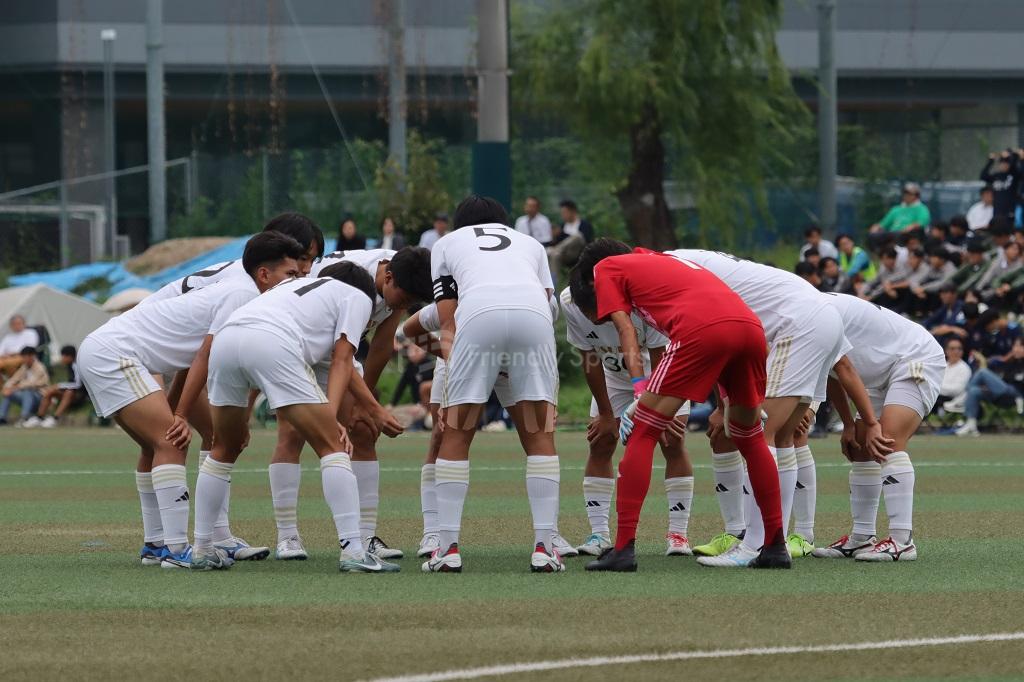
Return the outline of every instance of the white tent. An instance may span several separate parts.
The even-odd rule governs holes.
[[[45,325],[51,337],[50,349],[52,358],[57,356],[62,345],[79,346],[87,335],[110,319],[111,315],[86,299],[40,284],[30,286],[0,289],[0,336],[8,332],[8,321],[15,314],[22,315],[29,326]]]

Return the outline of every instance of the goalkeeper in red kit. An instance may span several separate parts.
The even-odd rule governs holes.
[[[684,400],[704,401],[717,384],[726,402],[726,429],[746,461],[753,492],[762,515],[766,540],[751,568],[790,568],[790,559],[783,534],[778,470],[763,434],[760,411],[766,389],[767,344],[761,322],[739,297],[712,273],[691,262],[643,249],[630,250],[627,245],[603,238],[585,247],[571,278],[570,290],[574,303],[597,324],[610,320],[618,331],[625,363],[633,380],[638,401],[624,422],[633,424],[619,468],[616,502],[618,523],[614,547],[585,568],[596,571],[636,571],[635,538],[640,512],[650,484],[655,444]],[[644,376],[642,358],[630,314],[634,311],[671,340],[651,377]]]

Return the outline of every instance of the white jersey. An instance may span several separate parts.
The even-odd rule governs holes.
[[[353,262],[366,270],[376,282],[377,271],[381,261],[391,260],[397,251],[389,249],[374,249],[372,250],[358,250],[336,251],[326,255],[318,262],[313,264],[310,273],[310,277],[318,277],[320,272],[326,267],[341,262]],[[365,331],[364,336],[374,330],[377,326],[391,315],[393,311],[387,305],[381,295],[377,293],[370,319]]]
[[[919,363],[936,357],[943,358],[943,351],[931,333],[919,324],[906,319],[892,311],[850,295],[822,293],[818,295],[828,301],[838,310],[843,320],[846,336],[852,347],[847,355],[868,390],[886,387],[894,373],[908,363]]]
[[[670,255],[696,264],[713,273],[736,293],[761,321],[767,341],[771,345],[779,333],[794,326],[798,328],[823,305],[818,292],[810,283],[796,275],[777,268],[743,260],[731,255],[719,252],[693,249],[682,249],[666,252]]]
[[[187,296],[180,295],[145,306],[138,306],[112,319],[88,336],[111,350],[123,352],[126,356],[138,358],[143,367],[152,373],[169,374],[189,367],[196,353],[208,334],[217,334],[237,310],[260,295],[252,278],[230,277],[212,285],[193,291]]]
[[[167,284],[145,298],[140,304],[150,304],[176,297],[194,290],[202,288],[231,277],[250,277],[244,269],[242,260],[238,259],[215,264]]]
[[[459,228],[439,239],[431,251],[431,275],[434,282],[435,300],[445,297],[445,287],[454,287],[458,297],[457,323],[462,324],[480,313],[492,310],[528,309],[552,320],[552,310],[546,290],[554,290],[545,249],[537,240],[498,223]]]
[[[227,322],[226,326],[244,326],[268,331],[289,342],[298,344],[298,349],[306,363],[311,366],[330,360],[335,343],[343,334],[353,347],[358,347],[360,337],[368,322],[372,308],[370,300],[362,291],[331,278],[299,278],[285,281],[236,311]]]
[[[589,320],[572,301],[570,292],[567,287],[561,292],[560,299],[567,326],[567,341],[576,348],[597,353],[600,357],[604,369],[606,384],[609,389],[632,390],[631,378],[623,359],[617,330],[611,322],[596,325]],[[638,342],[642,350],[645,376],[651,373],[650,355],[648,349],[668,346],[667,338],[644,322],[636,313],[632,313],[632,322],[637,332]]]

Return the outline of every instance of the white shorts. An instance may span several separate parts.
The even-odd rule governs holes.
[[[557,405],[558,373],[553,325],[544,315],[526,309],[494,310],[479,313],[457,329],[446,371],[441,407],[464,404],[484,404],[504,371],[508,377],[508,392],[506,399],[513,404],[523,401],[542,401]]]
[[[608,395],[614,415],[618,418],[632,402],[634,398],[632,390],[628,390],[609,388]],[[688,416],[690,412],[690,401],[685,401],[677,412],[675,416]],[[592,398],[590,413],[591,418],[597,416],[598,412],[596,401]]]
[[[436,358],[430,394],[430,403],[439,405],[442,403],[446,370],[445,362],[440,358]],[[500,372],[495,382],[493,389],[501,405],[507,409],[516,403],[511,398],[509,379],[507,372]]]
[[[329,371],[331,364],[329,361],[319,363],[313,368],[317,383],[321,390],[326,393],[328,384]],[[362,364],[357,360],[353,359],[353,369],[360,377],[364,376],[364,369]]]
[[[318,383],[315,372],[303,359],[296,343],[292,343],[271,332],[251,327],[228,326],[215,336],[209,360],[208,391],[210,405],[244,407],[248,404],[249,391],[254,388],[262,390],[271,409],[294,404],[320,404],[328,402]]]
[[[868,388],[867,392],[876,416],[880,418],[883,407],[887,405],[899,405],[908,407],[914,410],[924,419],[931,411],[938,397],[946,367],[946,362],[943,354],[938,354],[921,361],[901,361],[894,369],[887,386],[879,388]]]
[[[115,351],[93,337],[87,337],[79,347],[77,357],[78,370],[98,416],[103,417],[110,417],[126,406],[162,389],[153,376],[136,358],[126,354],[122,351]]]
[[[824,401],[826,394],[828,373],[841,356],[844,348],[844,326],[839,312],[830,305],[825,305],[802,321],[790,332],[784,331],[777,336],[769,351],[767,366],[766,398],[797,396],[806,399]]]

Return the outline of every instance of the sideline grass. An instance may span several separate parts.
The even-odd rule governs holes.
[[[68,676],[90,680],[158,669],[177,676],[276,678],[287,676],[341,680],[570,657],[758,646],[827,644],[1024,630],[1021,560],[1024,556],[1024,462],[1020,438],[915,438],[912,454],[918,466],[917,536],[922,559],[911,564],[871,565],[804,559],[791,572],[716,571],[660,555],[666,514],[663,490],[655,480],[641,524],[641,569],[636,575],[585,575],[581,560],[570,559],[567,574],[541,577],[526,572],[531,535],[521,456],[513,435],[481,434],[475,450],[463,541],[466,573],[456,576],[422,575],[417,560],[406,558],[397,576],[343,576],[336,572],[335,540],[312,458],[305,460],[299,518],[312,560],[302,563],[250,562],[223,573],[200,575],[140,568],[135,559],[141,533],[133,477],[134,452],[127,438],[114,430],[26,431],[3,429],[0,440],[0,680]],[[735,679],[1020,679],[1020,641],[875,653],[835,653],[679,663],[659,663],[559,671],[559,679],[664,679],[704,675]],[[411,554],[419,537],[419,466],[427,439],[414,433],[383,445],[380,535]],[[240,462],[233,484],[232,514],[235,531],[251,541],[271,544],[274,532],[265,467],[272,447],[273,432],[254,432],[253,445]],[[846,472],[833,439],[813,442],[819,463],[818,539],[827,542],[848,529]],[[587,528],[579,490],[586,445],[581,433],[559,434],[563,462],[561,529],[570,540],[581,540]],[[697,433],[689,441],[698,469],[691,538],[703,540],[719,528],[706,440]]]

